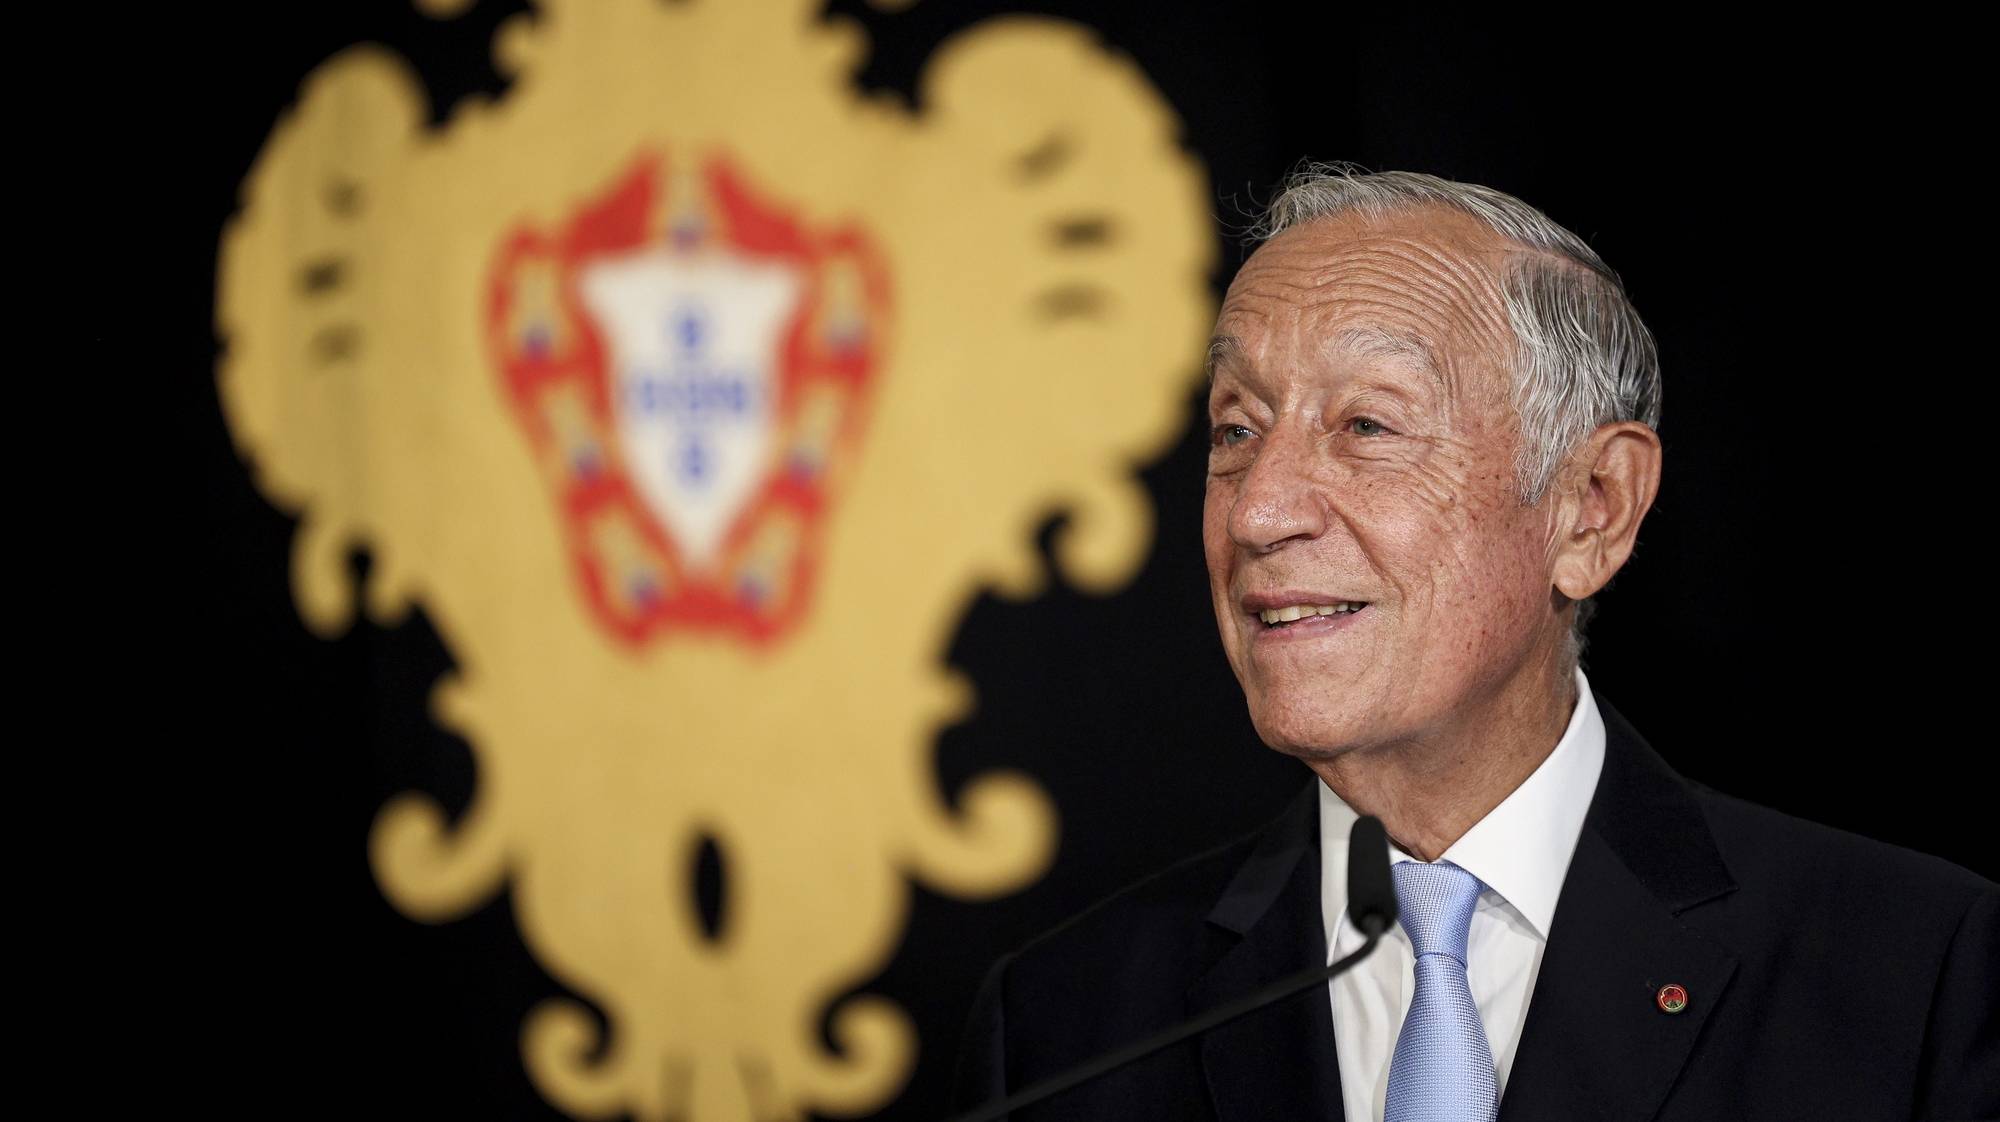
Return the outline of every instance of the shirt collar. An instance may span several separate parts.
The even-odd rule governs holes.
[[[1587,679],[1580,668],[1576,671],[1577,698],[1564,733],[1537,769],[1487,815],[1471,827],[1439,857],[1469,871],[1520,913],[1544,941],[1549,935],[1558,897],[1601,771],[1605,750],[1605,728]],[[1322,782],[1318,784],[1322,856],[1322,900],[1329,947],[1334,946],[1335,920],[1345,912],[1347,838],[1357,814]],[[1390,863],[1415,859],[1391,843]]]

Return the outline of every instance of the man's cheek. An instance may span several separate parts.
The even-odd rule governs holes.
[[[1492,503],[1472,482],[1474,477],[1460,460],[1446,456],[1435,456],[1397,465],[1394,470],[1348,471],[1340,486],[1329,488],[1329,492],[1342,497],[1348,505],[1367,512],[1370,518],[1383,521],[1408,521],[1422,524],[1439,531],[1465,525],[1468,515],[1485,511]]]
[[[1534,594],[1535,566],[1505,539],[1488,539],[1467,542],[1468,548],[1455,552],[1448,573],[1440,574],[1440,588],[1449,589],[1450,613],[1458,621],[1465,644],[1483,646],[1503,643],[1521,635],[1539,600]]]
[[[1211,556],[1228,544],[1227,521],[1235,499],[1234,488],[1226,481],[1210,479],[1205,489],[1202,517],[1202,532],[1205,549]]]

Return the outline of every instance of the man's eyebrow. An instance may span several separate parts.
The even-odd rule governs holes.
[[[1363,356],[1396,358],[1406,360],[1428,374],[1440,392],[1446,389],[1442,371],[1429,344],[1416,336],[1376,326],[1346,328],[1333,336],[1329,343],[1330,348],[1344,349]]]
[[[1241,358],[1242,348],[1239,338],[1227,335],[1217,335],[1212,338],[1208,347],[1204,367],[1207,382],[1212,385],[1219,365],[1225,358],[1236,357]]]

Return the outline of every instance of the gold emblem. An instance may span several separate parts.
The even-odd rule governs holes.
[[[1104,593],[1127,580],[1151,544],[1151,507],[1133,472],[1178,435],[1210,313],[1207,188],[1168,108],[1136,69],[1072,23],[1012,17],[978,25],[939,48],[912,108],[853,89],[863,37],[804,2],[546,2],[500,29],[495,57],[514,84],[503,98],[463,105],[438,126],[409,67],[379,48],[355,47],[316,69],[265,145],[220,248],[221,399],[235,438],[262,492],[299,519],[292,587],[302,618],[330,638],[353,618],[349,547],[373,551],[365,610],[385,625],[420,606],[457,660],[431,709],[475,751],[476,796],[457,820],[414,791],[384,805],[367,841],[377,882],[407,916],[446,923],[508,889],[524,941],[550,973],[605,1015],[609,1033],[576,1001],[550,1001],[522,1025],[522,1058],[541,1093],[573,1117],[722,1120],[868,1113],[902,1087],[918,1050],[906,1015],[865,994],[831,1009],[832,1053],[816,1031],[831,1002],[883,967],[901,939],[910,881],[967,899],[1013,891],[1042,874],[1057,844],[1050,803],[1024,774],[983,774],[945,804],[931,762],[937,732],[972,711],[972,685],[942,662],[965,608],[984,588],[1029,598],[1046,582],[1032,533],[1052,512],[1070,513],[1055,554],[1070,583]],[[728,916],[706,932],[690,885],[706,838],[723,855]]]

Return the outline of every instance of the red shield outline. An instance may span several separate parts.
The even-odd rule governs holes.
[[[538,460],[560,515],[571,561],[595,617],[610,635],[634,649],[680,629],[731,632],[757,646],[777,640],[810,610],[820,535],[841,469],[860,439],[890,316],[890,286],[881,255],[857,222],[819,231],[753,188],[721,153],[676,170],[664,154],[642,153],[608,191],[581,206],[553,233],[525,223],[506,235],[490,275],[486,312],[487,341],[505,395]],[[613,422],[606,339],[578,295],[578,273],[592,262],[645,247],[657,239],[683,252],[717,250],[793,264],[805,278],[804,292],[779,344],[772,452],[755,489],[730,522],[713,567],[696,571],[634,485]]]

